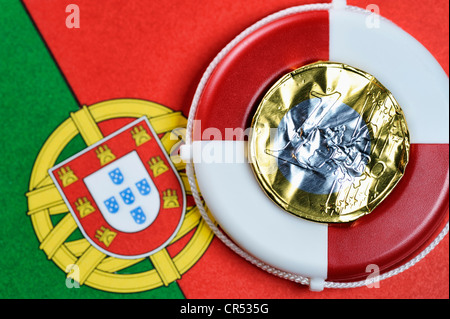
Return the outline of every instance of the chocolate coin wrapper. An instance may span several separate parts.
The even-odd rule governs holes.
[[[182,149],[182,156],[188,162],[187,171],[194,197],[203,217],[221,240],[234,251],[250,262],[269,272],[286,279],[308,285],[313,290],[320,290],[325,287],[346,288],[367,285],[367,267],[375,264],[382,274],[376,279],[386,279],[414,265],[448,233],[448,77],[430,53],[418,42],[390,21],[378,16],[379,25],[374,28],[367,25],[374,13],[346,5],[345,1],[335,1],[330,4],[317,4],[290,8],[268,16],[242,32],[219,53],[206,70],[198,86],[190,111],[187,128],[186,144]],[[399,176],[386,180],[383,185],[369,187],[368,198],[391,194],[371,213],[346,226],[338,227],[301,218],[283,209],[267,196],[254,174],[247,154],[248,144],[245,134],[263,97],[276,82],[285,75],[304,66],[319,61],[336,61],[372,75],[390,91],[404,112],[407,128],[399,109],[387,115],[397,117],[397,125],[386,126],[386,130],[395,129],[382,138],[360,131],[363,136],[370,136],[371,149],[380,150],[372,161],[364,162],[373,181],[388,168],[401,173],[408,160],[408,131],[410,149],[408,166],[396,187],[392,189],[388,180],[395,181]],[[370,127],[371,121],[370,110],[362,110],[364,103],[356,111]],[[339,136],[339,124],[328,131],[329,136]],[[314,97],[319,99],[328,93],[324,86]],[[389,147],[399,148],[396,156],[387,155]],[[355,128],[359,125],[351,110],[347,110]],[[312,166],[321,164],[300,158],[300,162]],[[269,147],[268,152],[281,151],[274,147]],[[210,211],[211,217],[207,214],[202,198]],[[364,155],[362,143],[357,148]],[[339,199],[334,197],[333,204],[339,203]],[[351,203],[350,194],[345,202]],[[377,120],[385,115],[378,113]],[[277,130],[279,125],[269,125]],[[280,145],[288,141],[280,139]]]
[[[285,75],[272,86],[262,100],[253,118],[250,145],[250,159],[255,175],[268,196],[283,209],[295,215],[318,222],[348,222],[370,213],[394,188],[402,176],[409,159],[409,136],[404,114],[390,92],[371,75],[346,65],[329,62],[319,62],[301,68]]]

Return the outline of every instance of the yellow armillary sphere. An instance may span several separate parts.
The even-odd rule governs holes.
[[[77,279],[79,283],[104,291],[124,293],[129,293],[145,291],[169,284],[177,279],[195,264],[205,251],[213,238],[213,234],[201,217],[196,206],[186,206],[186,212],[180,227],[169,245],[174,243],[194,229],[194,233],[186,245],[172,259],[166,248],[161,249],[147,257],[132,259],[125,259],[109,256],[92,246],[86,238],[69,241],[71,234],[77,230],[78,225],[50,176],[48,170],[53,167],[60,154],[73,138],[80,134],[87,146],[91,146],[104,138],[98,126],[99,122],[121,118],[136,118],[147,117],[156,134],[162,135],[161,144],[167,153],[180,141],[172,135],[175,128],[185,127],[186,119],[180,112],[175,112],[168,108],[152,102],[132,99],[118,99],[98,103],[72,113],[48,138],[37,157],[31,174],[29,191],[26,195],[28,199],[28,212],[37,237],[40,243],[40,247],[53,262],[66,273],[68,278]],[[122,274],[116,273],[144,260],[148,257],[155,268],[140,273]],[[174,161],[174,167],[178,171],[186,193],[190,195],[190,188],[184,170],[184,164],[180,161]],[[52,222],[52,215],[65,215],[56,223]],[[80,269],[75,278],[74,269]]]

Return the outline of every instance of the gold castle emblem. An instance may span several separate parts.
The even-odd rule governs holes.
[[[83,198],[79,198],[75,203],[76,208],[79,213],[81,218],[83,218],[95,211],[95,209],[87,198],[88,197],[81,197]]]
[[[66,187],[75,182],[78,180],[78,177],[77,177],[69,166],[65,167],[63,167],[58,171],[58,175],[63,185],[63,187]]]
[[[167,189],[169,190],[164,191],[163,194],[163,208],[168,209],[172,208],[176,208],[180,206],[177,194],[175,190]]]
[[[169,170],[169,168],[160,157],[161,156],[155,156],[157,157],[152,157],[148,162],[149,166],[153,173],[153,176],[156,177],[160,175]]]
[[[136,146],[139,146],[143,144],[151,139],[151,137],[143,127],[144,126],[140,125],[138,126],[133,128],[131,132],[133,139],[135,140]]]
[[[100,145],[95,151],[99,160],[100,160],[100,164],[103,166],[116,159],[116,157],[112,152],[107,145]]]
[[[101,242],[108,248],[118,233],[114,232],[107,228],[103,226],[100,226],[102,227],[98,230],[96,232],[95,238],[96,238]]]

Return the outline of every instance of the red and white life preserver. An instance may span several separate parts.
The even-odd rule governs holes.
[[[285,274],[293,274],[309,278],[308,283],[316,290],[322,289],[325,281],[346,282],[367,278],[367,265],[375,265],[384,273],[396,268],[416,256],[439,234],[444,235],[448,227],[449,163],[449,102],[448,77],[434,58],[420,43],[393,23],[377,15],[373,25],[374,13],[346,5],[344,1],[335,1],[331,4],[318,4],[290,8],[269,16],[247,29],[225,47],[208,67],[198,87],[190,112],[186,145],[182,149],[182,156],[194,164],[188,166],[192,183],[194,167],[199,189],[216,222],[232,241],[235,250]],[[363,70],[373,75],[390,90],[404,111],[410,132],[411,142],[410,160],[405,175],[389,197],[372,213],[347,226],[339,227],[307,221],[284,212],[267,197],[258,184],[246,159],[246,141],[238,129],[244,130],[249,127],[254,112],[263,95],[279,77],[302,66],[320,60],[344,63]]]

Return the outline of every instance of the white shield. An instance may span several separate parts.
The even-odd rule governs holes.
[[[143,164],[136,151],[133,151],[84,178],[84,182],[95,201],[105,219],[111,226],[120,231],[131,233],[140,231],[150,226],[157,216],[160,208],[160,200],[159,193]]]

